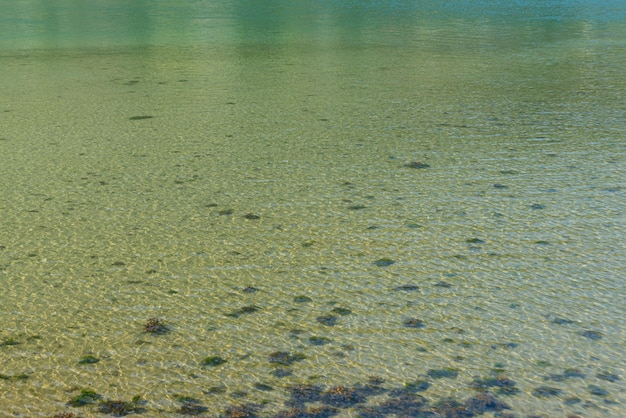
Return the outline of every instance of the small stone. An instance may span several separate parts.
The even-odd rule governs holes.
[[[165,334],[169,332],[169,329],[165,323],[161,319],[157,318],[150,318],[144,325],[144,331],[148,333],[157,334]]]
[[[332,309],[332,312],[344,316],[349,315],[352,313],[351,309],[347,308],[337,307]]]
[[[438,379],[439,378],[456,378],[458,375],[458,371],[457,369],[449,368],[444,368],[442,369],[430,369],[427,373],[429,377]]]
[[[309,339],[309,341],[312,345],[319,346],[325,345],[330,343],[331,341],[329,338],[316,336],[311,336]]]
[[[258,390],[263,391],[272,391],[275,389],[271,386],[266,384],[260,383],[255,383],[254,387]]]
[[[471,397],[464,402],[468,410],[474,413],[479,415],[484,413],[488,411],[500,411],[504,409],[511,409],[510,406],[498,400],[496,397],[489,393],[483,392]]]
[[[537,397],[545,397],[558,396],[562,394],[562,390],[561,390],[557,388],[546,386],[541,386],[532,390],[532,394]]]
[[[338,318],[337,316],[333,315],[324,315],[316,318],[317,321],[324,325],[329,326],[333,326],[337,324]]]
[[[87,355],[82,357],[81,357],[78,362],[80,364],[94,364],[99,362],[101,360],[100,359],[92,355]]]
[[[306,357],[302,354],[298,353],[292,355],[288,352],[284,351],[277,351],[272,353],[268,357],[268,361],[273,364],[290,365],[294,362],[303,360]]]
[[[205,358],[202,362],[202,366],[207,366],[214,367],[223,364],[227,362],[226,360],[219,356],[210,356]]]
[[[410,284],[404,284],[395,288],[395,290],[402,291],[415,291],[419,289],[419,287],[418,285]]]
[[[418,381],[405,383],[404,386],[403,390],[413,393],[418,392],[422,392],[426,390],[430,387],[430,383],[428,381],[422,380],[416,380]]]
[[[321,397],[321,402],[325,403],[325,404],[337,407],[347,407],[356,404],[365,402],[366,398],[360,393],[350,388],[342,386],[336,386],[323,393]]]
[[[574,323],[574,321],[566,318],[555,317],[551,322],[555,324],[562,325],[568,325]]]
[[[430,165],[422,162],[420,161],[412,161],[406,164],[405,163],[405,167],[417,169],[425,169],[430,167]]]
[[[379,267],[387,267],[392,265],[396,262],[388,258],[381,258],[381,259],[374,261],[373,264]]]
[[[243,315],[254,313],[260,310],[260,308],[254,305],[248,305],[234,311],[225,315],[229,317],[238,318]]]
[[[425,324],[422,320],[414,318],[410,318],[403,321],[403,325],[404,327],[413,328],[422,328],[426,325]]]
[[[579,334],[584,337],[588,338],[592,340],[598,340],[602,338],[602,334],[600,332],[592,330],[584,330],[586,331],[581,331]]]
[[[290,400],[286,403],[290,406],[304,406],[305,403],[312,403],[320,401],[322,389],[317,386],[306,384],[303,385],[295,385],[289,389],[290,393]]]
[[[81,390],[80,394],[70,400],[67,405],[75,407],[79,407],[91,404],[94,404],[100,400],[103,397],[94,391],[88,390]]]
[[[618,376],[615,374],[603,372],[599,372],[601,373],[597,373],[596,376],[597,378],[611,382],[614,382],[620,380],[619,376]]]
[[[593,395],[603,397],[608,395],[609,393],[607,390],[599,386],[595,385],[590,385],[588,386],[589,392]]]
[[[286,368],[275,368],[271,373],[274,377],[281,378],[289,376],[291,376],[293,373],[290,369]]]

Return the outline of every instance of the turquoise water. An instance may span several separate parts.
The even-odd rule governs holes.
[[[120,1],[0,1],[0,394],[0,416],[51,416],[64,411],[87,417],[111,413],[116,400],[127,402],[126,410],[153,416],[379,416],[468,416],[621,417],[626,405],[624,270],[624,180],[626,7],[619,1],[420,2],[310,1],[306,2]],[[86,390],[98,393],[79,404],[77,397]]]

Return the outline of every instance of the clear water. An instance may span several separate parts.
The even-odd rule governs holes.
[[[622,1],[238,1],[0,1],[0,416],[48,416],[65,410],[85,417],[102,415],[105,400],[129,401],[137,395],[144,416],[180,416],[194,407],[208,416],[237,416],[236,405],[261,417],[331,405],[341,417],[384,416],[393,400],[403,406],[397,416],[417,414],[400,394],[400,388],[426,398],[421,412],[441,411],[441,402],[452,397],[461,403],[485,389],[512,408],[483,415],[621,417],[626,409],[625,188],[626,7]],[[295,405],[291,394],[298,385],[315,385],[322,394]],[[95,390],[103,399],[78,408],[67,404],[83,390]],[[143,329],[149,318],[161,318],[170,332],[155,335]],[[225,364],[203,365],[209,356],[220,356]],[[88,354],[100,361],[80,364]]]

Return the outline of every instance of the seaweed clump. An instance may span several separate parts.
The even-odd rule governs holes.
[[[427,373],[429,377],[437,379],[440,378],[456,378],[458,375],[458,370],[453,368],[444,368],[440,369],[430,369]]]
[[[385,258],[381,258],[373,262],[372,264],[379,267],[387,267],[392,265],[395,264],[395,261],[389,258],[383,257]]]
[[[155,334],[159,335],[168,333],[170,331],[169,327],[165,324],[163,320],[156,318],[150,318],[144,325],[144,331],[148,333]]]
[[[332,326],[336,325],[338,321],[338,317],[336,315],[328,314],[327,315],[323,315],[316,318],[316,321],[324,325],[328,326]]]
[[[208,411],[208,408],[202,405],[197,399],[185,396],[178,396],[177,399],[181,404],[180,408],[178,409],[177,413],[184,415],[198,415]]]
[[[533,388],[532,394],[537,397],[544,397],[557,396],[561,395],[563,391],[557,388],[552,387],[548,386],[540,386],[534,389]]]
[[[322,389],[320,387],[308,384],[303,385],[296,385],[290,388],[290,399],[286,403],[286,405],[295,407],[295,409],[302,409],[306,403],[311,403],[318,402],[321,398]]]
[[[77,418],[77,415],[71,412],[60,412],[53,415],[48,416],[45,418]]]
[[[336,415],[339,413],[339,409],[324,405],[319,407],[310,407],[306,409],[301,409],[293,408],[288,411],[282,411],[277,414],[274,418],[328,418]]]
[[[97,403],[98,401],[102,399],[102,396],[95,392],[96,391],[82,389],[80,394],[71,399],[67,404],[68,406],[79,407],[83,406]]]
[[[302,353],[291,354],[285,351],[277,351],[272,353],[268,356],[268,360],[270,363],[286,365],[290,365],[294,362],[303,360],[305,357]]]
[[[217,366],[223,364],[227,362],[228,361],[219,356],[209,356],[204,359],[201,364],[204,366]]]
[[[364,395],[357,390],[342,386],[336,386],[321,394],[321,401],[328,405],[336,407],[345,407],[365,402],[366,398]]]
[[[404,327],[413,328],[423,328],[425,325],[423,321],[419,319],[414,318],[410,318],[403,321],[403,325]]]
[[[428,416],[426,411],[424,409],[427,405],[427,401],[423,396],[412,393],[405,393],[399,396],[394,397],[377,406],[360,408],[360,416],[364,418],[373,418],[390,415],[395,415],[405,417],[413,417]]]
[[[94,364],[99,362],[101,360],[100,359],[93,355],[86,355],[82,357],[81,357],[78,362],[80,364]]]
[[[430,167],[430,165],[422,162],[420,161],[412,161],[410,162],[405,164],[405,167],[409,168],[420,169],[425,169]]]
[[[443,416],[447,418],[460,418],[471,417],[475,414],[470,410],[462,403],[456,400],[452,399],[446,399],[439,402],[432,408],[432,412],[433,412],[438,416]]]
[[[249,314],[254,313],[260,310],[260,308],[254,305],[248,305],[234,311],[225,315],[229,317],[238,318],[243,315],[245,314]]]
[[[483,392],[471,397],[465,401],[465,405],[469,411],[479,415],[484,413],[488,411],[501,411],[504,409],[512,409],[508,405],[500,401],[493,395],[487,392]]]
[[[225,411],[225,416],[229,418],[252,418],[258,416],[258,412],[262,409],[262,405],[252,404],[244,404],[240,405],[232,405],[228,407]]]
[[[519,390],[516,386],[516,382],[513,380],[503,375],[497,375],[496,377],[483,379],[479,378],[475,378],[472,383],[472,387],[476,389],[484,390],[489,388],[498,387],[498,394],[511,395],[519,394]]]
[[[120,400],[107,400],[100,402],[98,409],[99,413],[110,414],[116,416],[125,416],[130,414],[146,412],[141,406],[140,398],[137,395],[133,400],[129,402]]]
[[[12,338],[6,338],[4,341],[0,342],[0,347],[5,346],[12,346],[19,345],[22,343],[16,339]]]

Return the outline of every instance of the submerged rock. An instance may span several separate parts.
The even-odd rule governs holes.
[[[303,360],[305,357],[302,353],[291,354],[285,351],[275,351],[268,356],[268,361],[271,363],[285,365],[290,365],[295,362]]]
[[[332,315],[328,314],[329,315],[325,315],[317,317],[316,320],[322,324],[328,326],[333,326],[337,324],[338,318],[336,315]]]
[[[341,386],[336,386],[323,393],[320,398],[321,402],[336,407],[346,407],[365,402],[366,397],[357,391],[347,387]]]
[[[403,321],[403,325],[404,327],[413,328],[422,328],[426,325],[425,324],[422,320],[415,318],[410,318]]]
[[[430,167],[430,165],[422,162],[420,161],[412,161],[404,165],[408,168],[421,169],[425,169]]]
[[[532,390],[532,394],[537,397],[545,397],[558,396],[562,394],[563,392],[562,390],[557,388],[546,386],[541,386]]]
[[[144,325],[144,331],[148,333],[157,334],[165,334],[170,331],[169,327],[165,324],[163,320],[156,318],[151,318],[147,320],[147,321]]]
[[[380,267],[387,267],[392,265],[396,262],[394,260],[387,258],[382,258],[373,262],[374,265]]]
[[[604,336],[599,331],[589,330],[584,330],[586,331],[581,331],[579,334],[584,337],[588,338],[592,340],[598,340],[602,338]]]
[[[432,369],[428,370],[427,375],[432,378],[438,379],[439,378],[450,378],[455,379],[458,375],[458,369],[450,368],[444,368],[440,369]]]
[[[504,409],[511,409],[511,407],[505,403],[500,401],[493,395],[487,392],[483,392],[478,394],[471,397],[465,401],[465,405],[469,411],[479,415],[484,413],[488,411],[501,411]]]

